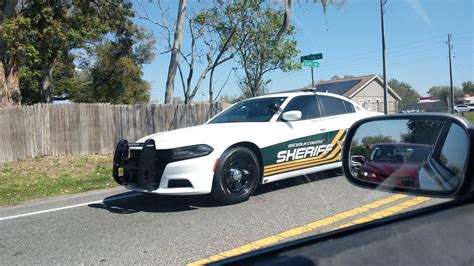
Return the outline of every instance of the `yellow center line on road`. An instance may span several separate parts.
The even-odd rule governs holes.
[[[331,231],[340,229],[348,227],[355,225],[369,222],[390,216],[400,212],[406,209],[422,203],[430,200],[432,198],[424,197],[416,197],[416,198],[409,200],[393,206],[377,212],[371,214],[364,217],[359,218],[347,223],[328,230],[328,232]]]
[[[188,266],[202,265],[234,256],[246,253],[267,246],[280,242],[286,239],[300,235],[314,230],[343,220],[369,211],[402,199],[406,198],[406,195],[397,194],[393,196],[367,204],[357,208],[339,213],[333,216],[312,222],[280,233],[276,235],[270,236],[230,250],[222,252],[216,255],[193,262],[188,264]],[[406,206],[410,207],[409,205],[414,203],[410,203],[402,206]],[[396,209],[392,209],[390,213],[394,213]],[[396,205],[397,206],[405,203],[406,202]]]

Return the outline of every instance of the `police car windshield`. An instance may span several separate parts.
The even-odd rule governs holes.
[[[266,98],[260,98],[252,99],[240,102],[232,106],[217,116],[209,122],[210,124],[215,123],[246,122],[267,122],[271,119],[278,109],[281,104],[286,100],[286,97],[270,97]]]

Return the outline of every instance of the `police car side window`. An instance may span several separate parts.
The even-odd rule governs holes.
[[[344,104],[346,108],[346,112],[349,113],[353,113],[355,112],[355,108],[354,105],[346,101],[343,101]]]
[[[345,101],[334,97],[324,96],[319,96],[318,99],[321,104],[321,106],[325,116],[330,116],[356,112],[355,111],[354,106],[348,102]]]
[[[301,120],[313,119],[321,117],[320,116],[320,114],[315,95],[306,95],[304,96],[298,96],[292,99],[288,104],[283,112],[294,111],[300,111],[302,112],[302,116]],[[282,121],[280,116],[280,121]]]

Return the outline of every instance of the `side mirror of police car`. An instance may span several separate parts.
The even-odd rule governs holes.
[[[295,121],[300,120],[302,116],[302,112],[300,111],[289,111],[282,114],[282,119],[286,121]]]
[[[468,195],[474,195],[474,149],[471,145],[474,141],[474,128],[470,122],[460,117],[444,114],[406,114],[404,115],[394,115],[370,117],[356,122],[348,131],[343,150],[343,170],[348,181],[357,186],[372,189],[395,192],[400,192],[412,195],[421,195],[439,197],[460,197]]]

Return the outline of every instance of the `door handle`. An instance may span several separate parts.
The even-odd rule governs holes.
[[[320,131],[322,131],[326,130],[326,128],[320,128]]]

